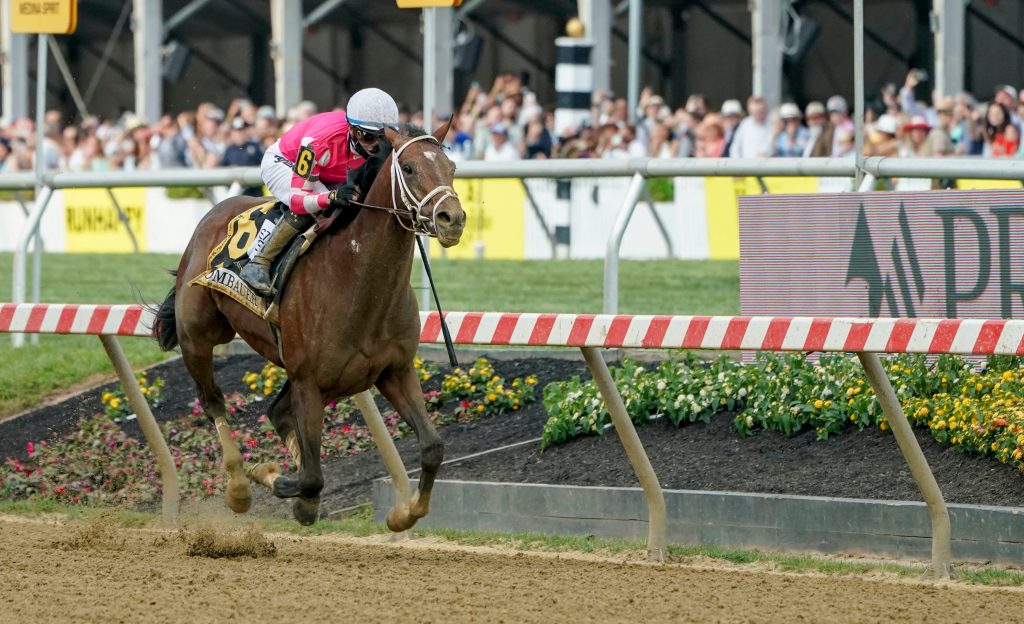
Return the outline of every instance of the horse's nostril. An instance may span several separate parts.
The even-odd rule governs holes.
[[[450,213],[447,211],[440,211],[437,215],[437,220],[440,224],[445,225],[449,225],[452,220]]]

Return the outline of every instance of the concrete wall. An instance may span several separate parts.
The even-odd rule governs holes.
[[[718,492],[665,490],[669,544],[697,544],[776,551],[877,556],[928,560],[931,555],[930,522],[925,503]],[[449,481],[438,481],[433,491],[430,514],[418,525],[476,531],[522,532],[647,540],[647,505],[640,489]],[[1024,508],[949,505],[952,531],[952,553],[954,560],[1018,564],[1024,560]],[[395,497],[389,479],[374,482],[374,504],[378,522],[383,520]]]

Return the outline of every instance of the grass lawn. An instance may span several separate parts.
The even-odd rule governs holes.
[[[443,307],[452,311],[475,311],[600,313],[603,300],[603,261],[506,261],[438,260],[432,264]],[[739,309],[738,261],[686,261],[656,260],[621,262],[619,312],[638,314],[737,314]],[[41,301],[67,303],[130,303],[162,301],[173,281],[166,270],[177,266],[178,256],[163,254],[45,254],[43,261]],[[113,378],[113,371],[96,336],[41,336],[38,344],[12,350],[8,335],[0,338],[0,418],[29,408],[45,397],[75,385]],[[121,340],[130,361],[138,368],[167,358],[151,341],[134,337]],[[0,253],[0,292],[7,292],[0,300],[8,301],[12,276],[13,253]],[[413,283],[419,286],[419,265],[414,268]]]

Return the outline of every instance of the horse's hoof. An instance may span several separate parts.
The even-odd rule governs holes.
[[[399,533],[407,530],[413,527],[416,523],[418,518],[412,515],[407,504],[393,506],[389,512],[386,519],[386,523],[389,530],[395,533]]]
[[[281,475],[274,481],[272,491],[275,496],[281,498],[294,498],[299,496],[298,477],[287,475]]]
[[[301,525],[308,526],[314,524],[318,518],[320,503],[320,498],[310,499],[302,497],[297,497],[293,504],[293,514],[295,518]]]
[[[244,479],[229,480],[225,494],[226,503],[233,512],[241,514],[246,512],[251,508],[252,499],[248,481]]]

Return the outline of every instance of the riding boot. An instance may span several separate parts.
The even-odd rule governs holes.
[[[295,237],[311,225],[313,219],[308,215],[296,215],[288,211],[278,223],[264,246],[242,269],[239,276],[258,293],[263,296],[269,296],[273,287],[271,282],[270,267],[279,254],[290,244]]]

